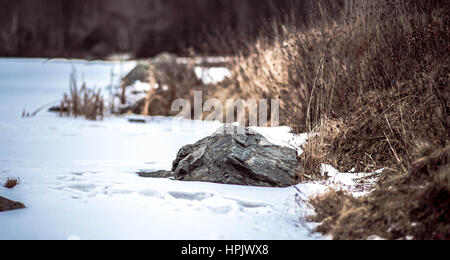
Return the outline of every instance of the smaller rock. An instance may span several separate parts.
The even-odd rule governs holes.
[[[136,67],[131,70],[123,79],[125,86],[132,85],[137,81],[146,82],[148,82],[149,76],[149,63],[147,62],[141,62],[136,65]]]
[[[0,196],[0,212],[9,211],[18,209],[22,209],[26,207],[25,206],[23,203],[13,201]]]
[[[158,171],[156,172],[140,172],[136,173],[141,177],[148,178],[172,178],[174,177],[174,173],[170,171]]]
[[[143,119],[139,119],[131,118],[127,120],[131,123],[143,124],[147,123],[147,121]]]
[[[61,112],[67,113],[68,112],[68,108],[67,107],[63,107],[61,110],[61,106],[52,106],[54,107],[50,107],[48,110],[48,112],[60,113]]]

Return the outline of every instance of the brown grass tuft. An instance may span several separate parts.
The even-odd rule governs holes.
[[[352,197],[351,195],[344,191],[330,190],[324,194],[313,197],[307,203],[314,209],[316,214],[308,219],[311,221],[321,223],[321,225],[316,228],[316,232],[327,234],[331,232],[336,225],[337,220],[342,212],[350,206],[358,204],[358,200]]]
[[[416,156],[424,155],[437,146],[444,146],[449,139],[449,128],[441,121],[445,117],[445,113],[439,103],[437,96],[433,93],[431,88],[398,83],[398,86],[387,91],[370,91],[355,101],[355,110],[340,120],[325,119],[316,129],[315,134],[305,146],[305,153],[300,158],[308,170],[315,171],[317,167],[310,168],[311,160],[332,165],[342,172],[349,172],[353,167],[359,172],[368,172],[383,168],[387,169],[386,173],[406,173],[408,166]],[[425,144],[416,140],[434,140]]]
[[[9,188],[7,189],[11,189],[15,187],[19,184],[20,184],[20,178],[8,178],[4,185],[4,187]]]
[[[306,176],[310,179],[321,179],[321,166],[323,163],[327,163],[331,165],[338,165],[339,163],[337,156],[332,156],[331,152],[333,149],[333,140],[336,140],[345,130],[345,126],[342,121],[329,119],[323,119],[321,124],[314,129],[307,143],[302,147],[303,151],[299,158],[300,162],[303,166],[299,176]]]
[[[60,116],[71,116],[76,117],[83,116],[87,119],[92,120],[102,120],[104,116],[104,102],[103,98],[101,94],[101,90],[89,89],[85,86],[87,85],[82,83],[81,88],[78,84],[75,71],[73,71],[70,78],[70,85],[69,94],[65,94],[59,108]]]

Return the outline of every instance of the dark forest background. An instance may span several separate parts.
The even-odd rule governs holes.
[[[233,48],[224,48],[207,40],[212,37],[230,35],[235,38],[240,36],[245,37],[246,41],[256,37],[261,26],[281,12],[290,12],[294,1],[298,12],[306,12],[307,8],[301,0],[160,0],[0,0],[0,56],[13,57],[60,57],[103,58],[111,53],[128,52],[138,57],[149,57],[164,51],[185,55],[188,49],[208,55],[227,55]]]

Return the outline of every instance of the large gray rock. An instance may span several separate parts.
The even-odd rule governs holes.
[[[22,203],[13,201],[0,196],[0,212],[13,210],[20,209],[26,208],[24,207],[26,206]]]
[[[185,181],[199,181],[230,184],[259,186],[270,187],[284,187],[296,184],[296,176],[300,170],[300,166],[297,159],[297,151],[287,147],[283,147],[272,144],[263,136],[247,128],[232,126],[228,125],[220,129],[212,135],[192,145],[187,145],[180,150],[173,164],[173,174],[175,179]]]

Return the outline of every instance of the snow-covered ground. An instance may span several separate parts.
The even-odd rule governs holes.
[[[196,76],[202,80],[204,84],[214,84],[218,83],[231,76],[231,75],[230,71],[226,68],[222,67],[212,68],[198,67],[198,66],[194,68],[196,75]]]
[[[169,118],[155,117],[147,118],[147,124],[130,124],[127,117],[107,117],[102,121],[94,122],[83,119],[61,118],[44,110],[32,118],[21,118],[22,110],[32,111],[45,104],[59,100],[63,92],[67,92],[70,73],[73,66],[89,85],[104,86],[111,84],[111,75],[124,74],[134,66],[133,61],[122,64],[109,62],[56,61],[8,59],[0,59],[0,184],[10,177],[19,177],[22,183],[12,190],[0,187],[0,195],[26,204],[27,209],[0,213],[0,239],[271,239],[324,239],[319,235],[311,235],[309,231],[313,224],[300,225],[299,216],[309,209],[296,205],[296,188],[265,188],[141,178],[135,172],[142,170],[169,170],[178,150],[184,145],[192,143],[214,132],[221,125],[216,122],[183,121],[182,130]],[[256,129],[275,143],[296,146],[305,141],[305,136],[293,136],[287,127]],[[325,190],[325,185],[311,183],[298,186],[306,195]]]

